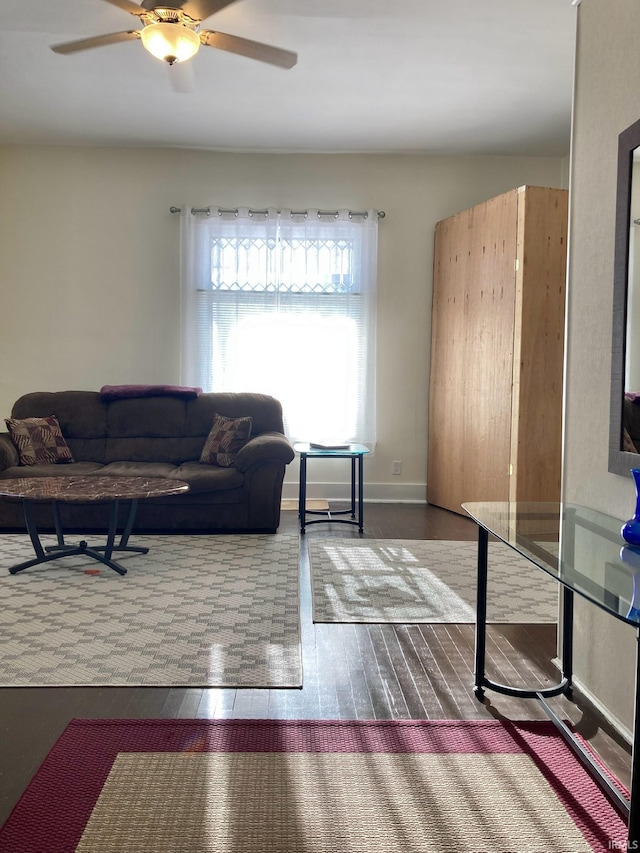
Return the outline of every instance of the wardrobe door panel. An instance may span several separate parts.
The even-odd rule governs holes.
[[[565,297],[568,208],[568,193],[564,190],[527,186],[519,194],[519,225],[518,255],[520,262],[516,280],[516,325],[513,423],[511,452],[513,472],[510,500],[559,501],[561,485],[562,415]]]
[[[462,501],[508,499],[509,471],[514,300],[514,268],[517,227],[517,192],[512,191],[441,222],[436,226],[432,331],[427,488],[427,501],[459,513]]]

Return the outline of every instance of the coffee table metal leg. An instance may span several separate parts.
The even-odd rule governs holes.
[[[127,572],[127,570],[105,553],[100,553],[100,549],[96,548],[90,547],[86,541],[82,540],[77,546],[68,546],[70,550],[59,552],[57,556],[62,556],[85,555],[103,564],[112,569],[123,577]],[[107,546],[102,548],[104,552]]]
[[[109,527],[106,546],[91,547],[84,539],[77,546],[64,543],[64,535],[58,511],[54,503],[54,518],[58,544],[43,548],[32,511],[31,502],[23,499],[23,509],[27,530],[36,555],[35,558],[16,564],[9,569],[10,574],[15,574],[27,568],[64,557],[82,555],[89,557],[109,567],[122,576],[126,574],[127,570],[112,558],[113,550],[121,550],[140,553],[148,553],[149,548],[115,545],[118,511],[118,500],[110,501],[110,508]],[[135,515],[135,507],[131,507],[125,533],[129,535]]]
[[[126,547],[134,525],[138,502],[135,498],[129,502],[129,510],[126,523],[119,542],[119,548],[124,548]],[[147,548],[144,552],[145,554],[148,550]]]
[[[123,552],[147,554],[149,550],[149,547],[137,546],[131,546],[127,544],[134,524],[137,508],[137,500],[131,500],[126,523],[118,544],[115,544],[115,540],[117,528],[117,521],[119,501],[114,499],[111,503],[110,514],[109,532],[107,538],[107,544],[103,546],[92,546],[93,551],[101,552],[104,551],[107,559],[110,559],[113,552]],[[110,534],[113,527],[113,535]]]
[[[45,557],[45,552],[41,543],[33,515],[30,501],[24,499],[23,504],[23,509],[26,527],[35,552],[37,557],[41,559]]]
[[[60,552],[52,553],[45,554],[17,564],[9,568],[9,573],[13,575],[27,568],[54,560],[67,555]]]
[[[119,503],[117,499],[111,502],[110,508],[109,525],[106,545],[104,548],[104,556],[106,561],[110,561],[112,556],[115,539],[117,524],[118,507]]]
[[[110,503],[109,525],[106,545],[98,548],[94,548],[88,547],[86,542],[81,542],[80,546],[83,552],[111,568],[121,575],[125,575],[127,570],[111,559],[114,548],[115,539],[117,527],[118,509],[119,501],[115,499]]]
[[[65,556],[71,556],[85,553],[89,556],[102,562],[106,562],[102,556],[87,548],[87,543],[83,541],[78,546],[62,545],[50,546],[45,550],[42,545],[35,520],[33,516],[30,500],[23,500],[23,509],[26,527],[36,555],[34,558],[16,564],[9,569],[9,574],[15,574],[27,568],[55,560]],[[125,574],[126,570],[111,561],[108,565],[120,574]]]
[[[65,547],[64,534],[60,516],[59,506],[57,501],[54,501],[52,505],[53,515],[56,534],[58,546]]]
[[[73,547],[74,546],[69,546],[65,543],[63,526],[62,525],[58,501],[52,501],[52,510],[57,541],[56,546],[46,546],[45,551],[50,552],[61,549],[65,550],[69,547]]]

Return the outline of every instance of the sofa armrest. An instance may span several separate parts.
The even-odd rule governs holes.
[[[16,448],[9,434],[10,433],[0,433],[0,470],[2,470],[19,465],[19,456]]]
[[[290,463],[295,455],[290,442],[282,433],[274,432],[266,432],[251,438],[236,455],[235,462],[236,468],[244,473],[254,464],[267,461],[276,461],[285,465]]]

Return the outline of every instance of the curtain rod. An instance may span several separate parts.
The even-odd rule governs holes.
[[[209,216],[212,210],[208,207],[206,208],[190,208],[191,215],[202,214]],[[333,216],[338,219],[339,211],[334,210],[330,211],[318,210],[317,216]],[[238,215],[238,209],[218,209],[218,215]],[[261,215],[265,216],[269,213],[267,209],[259,210],[250,209],[248,212],[250,216],[257,215]],[[358,216],[368,218],[368,212],[349,211],[349,217]],[[308,210],[301,210],[299,211],[291,211],[291,215],[308,217]],[[170,206],[170,213],[175,214],[183,212],[180,207]],[[377,217],[382,220],[386,215],[384,211],[377,211]],[[280,209],[276,213],[281,214]]]

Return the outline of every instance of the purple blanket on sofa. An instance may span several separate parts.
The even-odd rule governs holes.
[[[162,396],[174,396],[186,399],[191,399],[195,398],[202,392],[202,388],[197,387],[170,385],[104,385],[100,390],[101,399],[109,401],[128,398]]]

